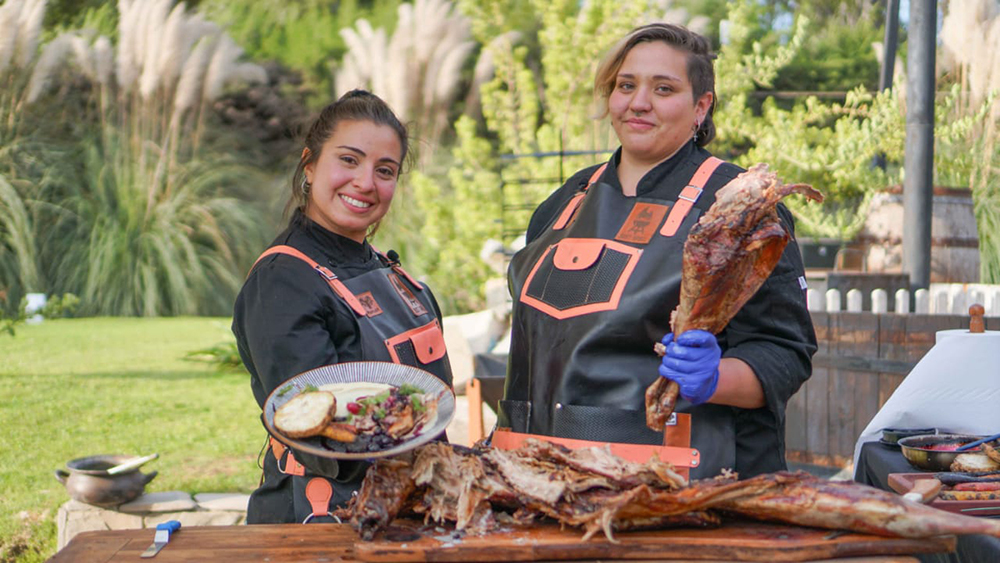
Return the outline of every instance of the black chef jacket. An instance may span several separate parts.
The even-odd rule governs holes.
[[[730,410],[735,421],[735,468],[743,478],[766,472],[784,469],[784,427],[786,402],[811,374],[811,357],[816,349],[816,338],[805,301],[804,270],[798,248],[793,237],[769,278],[718,336],[724,357],[740,358],[753,369],[763,388],[767,406],[756,409],[743,409],[718,405],[691,407],[682,398],[679,405],[695,416],[714,416],[711,411]],[[708,158],[710,153],[689,142],[678,153],[649,171],[638,184],[636,198],[673,198],[689,182],[696,165]],[[525,236],[528,245],[551,227],[568,203],[596,170],[596,165],[577,173],[540,205],[532,217]],[[654,341],[669,331],[669,313],[678,305],[675,291],[670,302],[647,304],[665,314],[658,320],[643,319],[644,326],[634,330],[645,333],[650,340],[640,347],[651,351]],[[713,175],[696,207],[706,209],[714,200],[714,192],[743,169],[725,163]],[[628,347],[640,346],[630,341],[630,345],[596,342],[600,350],[580,350],[579,345],[568,355],[575,369],[587,370],[580,362],[590,354],[616,354],[615,349],[629,355]],[[513,355],[545,358],[547,353],[533,349],[557,344],[524,337],[518,345],[516,333],[510,366],[516,361]],[[616,166],[620,156],[620,148],[600,178],[601,187],[621,192]],[[650,351],[648,373],[621,375],[641,378],[643,389],[657,377],[658,359]],[[526,397],[524,389],[511,390],[512,379],[509,373],[504,399],[514,397],[537,402],[546,400],[540,396]],[[586,406],[603,404],[599,390],[588,389],[579,398]],[[794,236],[794,221],[787,208],[779,204],[778,213],[785,228]],[[622,436],[636,436],[649,430],[639,427],[630,430],[620,429]],[[676,236],[685,236],[693,221],[689,218]],[[610,335],[626,328],[608,326],[605,332]],[[613,440],[649,444],[642,438]],[[608,403],[623,408],[620,395]],[[643,409],[641,397],[636,397],[635,409]],[[508,421],[501,402],[501,423]],[[516,318],[513,327],[516,332],[519,325]],[[706,466],[700,470],[719,471]],[[512,403],[511,408],[524,408]],[[572,318],[560,322],[575,322]],[[646,260],[656,257],[642,256]]]
[[[251,376],[251,385],[256,401],[262,408],[271,392],[293,376],[318,367],[338,363],[364,360],[357,316],[310,265],[298,258],[284,254],[273,254],[264,258],[253,268],[236,300],[232,327],[240,355]],[[297,210],[288,227],[268,246],[289,245],[329,269],[343,281],[385,266],[367,241],[360,243],[326,230]],[[248,523],[301,521],[293,515],[292,478],[278,471],[274,457],[269,454],[264,457],[264,484],[251,496]],[[342,504],[346,499],[341,497],[359,484],[367,463],[329,460],[299,453],[295,457],[311,472],[332,477],[347,487],[336,487],[332,505]],[[436,318],[441,319],[439,306],[425,285]]]

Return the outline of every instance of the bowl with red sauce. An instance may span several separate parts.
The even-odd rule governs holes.
[[[952,463],[960,452],[956,452],[957,448],[981,438],[982,436],[954,434],[934,434],[932,435],[913,436],[900,439],[899,444],[903,455],[912,466],[927,471],[949,471]],[[961,453],[968,453],[982,451],[980,446]]]

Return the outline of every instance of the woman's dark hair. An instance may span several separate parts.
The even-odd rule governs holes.
[[[408,150],[408,131],[388,105],[379,97],[365,90],[355,89],[346,93],[337,100],[324,108],[310,127],[304,139],[304,144],[308,152],[304,152],[292,177],[291,195],[285,209],[286,216],[294,209],[304,210],[309,194],[303,187],[306,166],[317,161],[324,145],[333,135],[338,125],[343,121],[366,121],[391,127],[397,134],[401,147],[400,164],[405,161]],[[377,223],[371,231],[377,228]]]
[[[713,94],[713,101],[697,132],[696,145],[705,147],[715,136],[715,128],[712,118],[716,104],[714,64],[715,55],[707,38],[682,26],[665,23],[655,23],[639,27],[633,30],[613,47],[601,62],[595,76],[595,93],[603,102],[604,110],[600,117],[607,114],[607,102],[616,85],[617,75],[628,53],[637,45],[641,43],[660,41],[687,53],[687,69],[688,79],[692,86],[693,99],[697,100],[708,91]]]

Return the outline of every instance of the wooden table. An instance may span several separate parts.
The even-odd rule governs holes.
[[[354,545],[359,539],[350,526],[337,524],[284,524],[278,525],[185,527],[173,535],[169,543],[153,558],[148,560],[152,563],[206,562],[252,562],[256,561],[279,562],[356,562]],[[50,563],[98,563],[147,561],[138,557],[153,541],[154,529],[135,529],[81,533],[50,559]],[[916,558],[908,556],[866,556],[846,559],[822,559],[813,561],[864,563],[918,563]],[[455,551],[436,551],[438,560],[457,561]],[[691,560],[670,559],[672,563]],[[614,561],[633,561],[637,560],[617,559]]]

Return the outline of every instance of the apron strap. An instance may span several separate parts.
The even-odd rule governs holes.
[[[691,179],[688,185],[682,190],[670,211],[666,221],[660,231],[663,236],[673,236],[702,194],[705,185],[718,166],[725,161],[713,156],[705,160],[700,166]]]
[[[579,206],[589,187],[596,183],[607,167],[609,163],[605,162],[593,173],[588,182],[581,190],[578,194],[574,195],[562,212],[552,228],[554,230],[562,230],[568,225],[576,210]]]
[[[368,316],[366,310],[357,298],[343,282],[329,269],[321,265],[297,249],[287,245],[278,245],[268,249],[258,257],[251,269],[251,272],[260,260],[267,256],[275,254],[283,254],[295,257],[309,264],[324,279],[334,292],[337,295],[346,302],[351,309],[358,315],[362,317]]]
[[[398,256],[395,260],[391,259],[369,243],[369,244],[375,252],[385,260],[385,263],[389,265],[393,271],[404,277],[419,291],[423,291],[423,286],[414,278],[404,270],[399,261]],[[394,252],[391,249],[390,252]]]
[[[280,472],[284,474],[302,476],[305,474],[305,468],[294,457],[291,450],[272,436],[269,436],[271,451],[275,458],[277,463],[277,467]],[[287,454],[285,468],[281,468],[281,457],[287,449]]]

